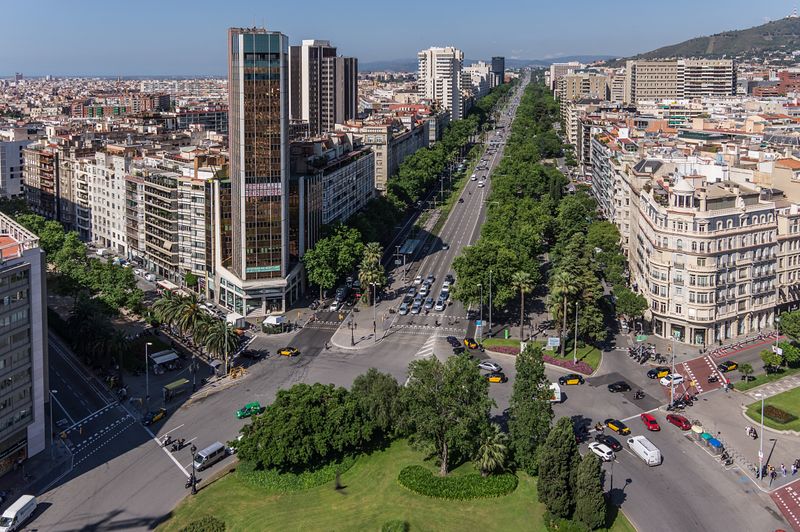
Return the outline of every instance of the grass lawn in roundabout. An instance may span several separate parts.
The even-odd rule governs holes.
[[[386,450],[359,457],[353,466],[341,475],[342,490],[335,490],[333,481],[311,489],[287,493],[271,492],[267,489],[253,487],[231,473],[199,491],[195,497],[189,496],[175,509],[171,518],[158,528],[162,531],[178,531],[191,522],[209,514],[225,521],[227,531],[346,531],[379,530],[386,521],[401,520],[408,522],[410,531],[461,531],[465,530],[498,531],[533,531],[546,530],[542,521],[544,506],[537,501],[536,480],[523,473],[519,473],[519,484],[514,492],[506,496],[465,501],[435,499],[416,494],[400,485],[397,480],[400,470],[407,465],[422,464],[436,472],[435,464],[423,462],[421,453],[414,450],[404,441],[396,441]],[[635,530],[625,518],[619,513],[611,530],[621,532]],[[454,470],[451,475],[475,473],[472,463],[467,463]]]

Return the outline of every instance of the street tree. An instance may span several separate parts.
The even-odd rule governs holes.
[[[477,452],[473,460],[476,467],[484,478],[494,472],[504,468],[508,450],[507,443],[507,436],[496,423],[491,423],[481,438]]]
[[[569,300],[577,294],[580,288],[575,279],[567,270],[560,270],[555,272],[550,281],[550,309],[551,313],[556,319],[561,318],[562,324],[560,328],[560,335],[562,339],[561,346],[561,356],[564,357],[565,343],[565,339],[567,327],[567,308]]]
[[[616,301],[615,307],[617,315],[624,316],[629,319],[634,320],[641,317],[648,307],[647,300],[639,294],[637,294],[626,287],[615,287],[613,291]]]
[[[600,461],[594,453],[588,452],[580,461],[577,467],[575,490],[575,512],[573,518],[587,526],[590,531],[600,528],[605,524],[606,516],[606,504],[601,480],[602,470]]]
[[[551,396],[550,383],[546,377],[541,347],[534,344],[529,344],[517,357],[515,365],[517,374],[509,404],[509,425],[510,446],[516,466],[532,475],[536,472],[537,451],[547,438],[554,414],[550,400]]]
[[[176,320],[176,324],[183,334],[188,334],[192,336],[196,344],[202,343],[197,337],[199,332],[201,332],[200,326],[203,322],[203,317],[206,313],[201,306],[199,299],[195,293],[192,293],[187,296],[180,297],[179,302]]]
[[[525,319],[524,304],[525,294],[533,290],[534,286],[533,279],[529,273],[522,271],[517,271],[512,276],[512,285],[520,294],[520,340],[525,341],[524,330]]]
[[[367,439],[373,439],[377,437],[385,440],[389,438],[395,433],[400,411],[400,404],[399,399],[400,387],[394,377],[386,373],[382,373],[371,367],[367,372],[356,377],[350,391],[352,399],[356,402],[364,420],[364,432],[368,434]]]
[[[307,277],[310,283],[315,284],[319,287],[320,293],[320,300],[323,300],[323,291],[334,287],[337,280],[336,267],[336,254],[332,240],[324,238],[318,241],[313,248],[307,250],[303,256],[302,260],[305,266]]]
[[[490,410],[495,402],[488,397],[488,382],[480,373],[478,367],[468,355],[462,354],[449,358],[444,364],[436,358],[412,361],[409,367],[409,379],[401,394],[403,401],[403,426],[413,440],[431,446],[439,460],[441,476],[447,475],[450,465],[455,461],[473,456],[479,444],[479,439],[487,425]]]
[[[751,364],[749,363],[743,363],[739,365],[739,372],[741,373],[745,380],[749,380],[751,374],[752,375],[754,371],[754,370]]]
[[[789,366],[793,366],[797,365],[800,360],[800,348],[791,342],[786,341],[782,341],[777,344],[781,348],[782,352],[783,361]]]
[[[786,312],[780,315],[779,328],[780,332],[790,337],[796,341],[800,341],[800,311],[794,311],[792,312]]]
[[[574,504],[576,468],[580,457],[578,451],[571,419],[567,417],[561,417],[556,423],[551,430],[544,445],[539,448],[538,474],[538,501],[544,503],[550,513],[558,517],[567,518],[572,514]]]
[[[780,367],[783,363],[783,357],[769,349],[761,350],[760,357],[766,367],[771,367],[776,368]]]
[[[155,302],[152,307],[155,318],[162,324],[170,326],[176,324],[180,313],[182,302],[182,297],[173,291],[165,291]]]
[[[238,343],[238,336],[232,325],[225,320],[217,319],[212,319],[202,330],[198,330],[197,341],[201,343],[206,350],[213,358],[223,360],[225,373],[227,374],[228,370],[229,357],[234,353]]]

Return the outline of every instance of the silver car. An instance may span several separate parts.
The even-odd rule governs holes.
[[[409,310],[409,304],[405,302],[400,305],[398,312],[400,315],[404,315],[408,314]]]
[[[488,360],[484,360],[479,363],[478,366],[481,370],[492,372],[498,372],[502,370],[501,366],[495,362]]]

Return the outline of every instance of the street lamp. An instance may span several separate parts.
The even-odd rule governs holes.
[[[757,475],[757,478],[762,478],[763,466],[763,443],[764,421],[764,401],[765,397],[763,393],[756,393],[755,396],[756,398],[760,398],[761,402],[761,418],[759,450],[758,456],[759,458],[759,467]]]
[[[49,390],[50,398],[49,404],[50,424],[50,431],[51,439],[50,437],[51,457],[52,461],[54,454],[54,440],[53,417],[53,408],[54,394],[57,394],[57,390],[53,390]]]
[[[781,321],[779,316],[775,316],[776,330],[776,335],[774,344],[775,348],[775,349],[772,350],[777,353],[777,347],[778,341],[780,334],[780,321]]]
[[[483,323],[482,316],[483,302],[483,298],[482,283],[478,283],[478,286],[480,290],[480,297],[479,318],[479,322],[480,326],[479,331],[479,343],[482,339],[482,331]]]
[[[190,449],[192,457],[192,463],[191,486],[191,492],[194,496],[197,492],[196,485],[195,462],[195,457],[197,449],[193,443]]]
[[[576,303],[575,333],[574,342],[573,363],[577,365],[577,347],[578,325],[578,307],[579,305],[577,300]]]
[[[492,271],[490,268],[489,273],[489,321],[488,328],[490,338],[492,335]]]
[[[354,339],[354,330],[357,325],[353,322],[352,317],[351,317],[348,323],[348,326],[351,332],[351,346],[355,346]]]
[[[147,342],[145,346],[145,362],[146,368],[145,366],[146,386],[146,399],[145,397],[146,405],[146,411],[149,411],[149,401],[150,397],[149,388],[149,347],[153,345],[152,342]]]
[[[373,288],[373,334],[374,342],[377,343],[377,330],[376,307],[376,295],[377,283],[373,282],[369,284],[371,284]]]

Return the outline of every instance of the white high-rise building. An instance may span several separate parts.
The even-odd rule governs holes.
[[[464,110],[462,92],[462,69],[464,56],[462,51],[454,47],[433,47],[418,52],[418,77],[417,81],[418,93],[420,97],[437,101],[442,107],[450,112],[451,120],[462,119]]]
[[[0,132],[0,198],[8,198],[19,197],[23,194],[22,181],[24,164],[22,150],[36,139],[36,129],[30,130],[26,128],[13,128]]]

